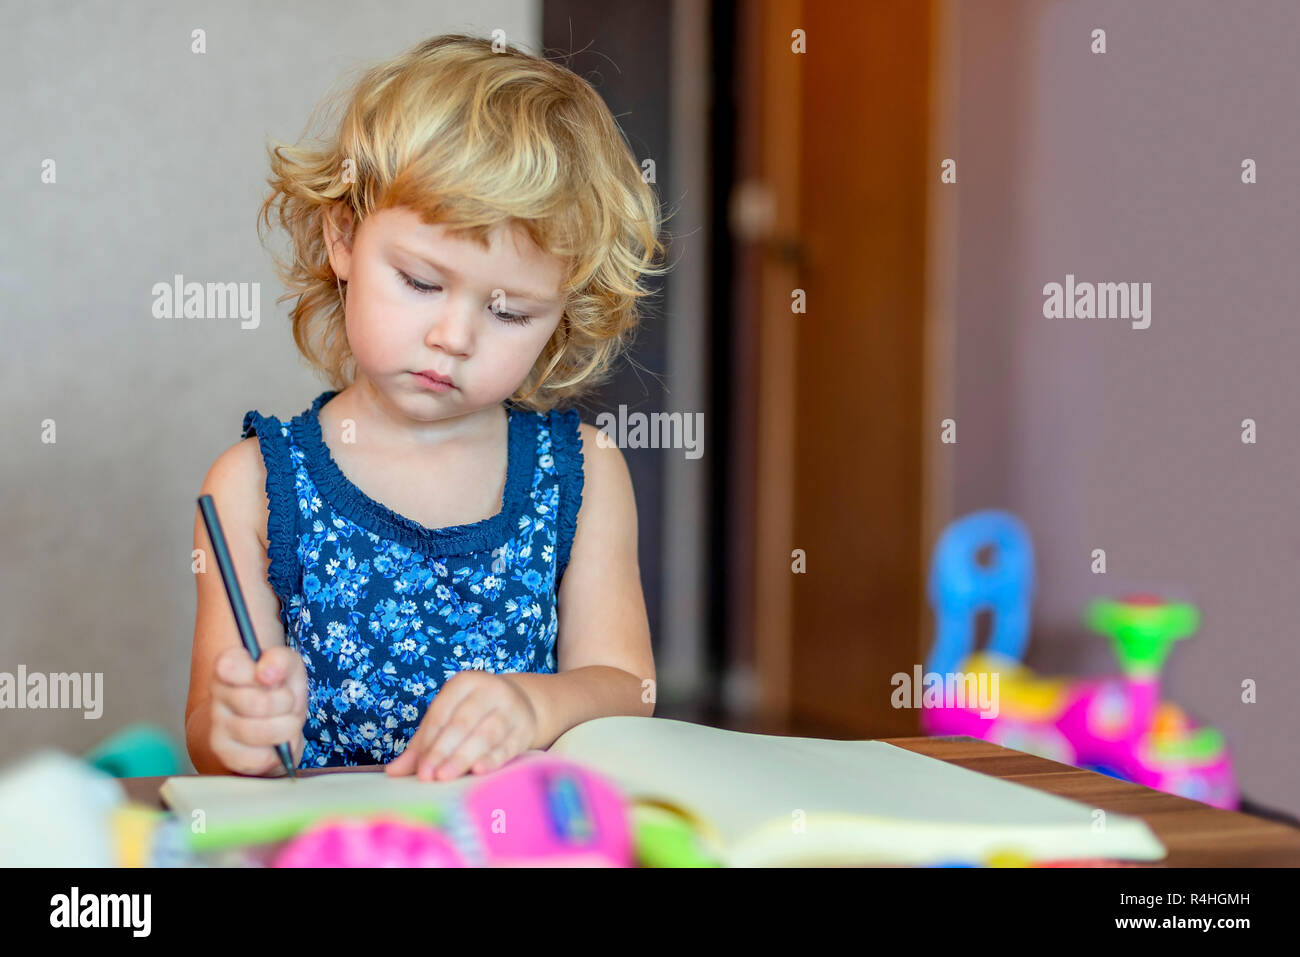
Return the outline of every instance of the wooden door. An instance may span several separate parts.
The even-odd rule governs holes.
[[[917,733],[917,714],[890,707],[890,676],[923,661],[930,626],[923,595],[927,470],[922,431],[927,415],[926,338],[927,187],[939,174],[929,155],[932,12],[921,0],[846,3],[764,0],[737,5],[741,105],[733,224],[737,239],[735,378],[735,500],[745,513],[735,540],[734,651],[754,663],[758,724],[807,734],[881,736]]]

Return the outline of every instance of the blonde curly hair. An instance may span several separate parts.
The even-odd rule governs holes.
[[[258,214],[258,232],[272,227],[272,209],[292,242],[288,260],[273,256],[277,272],[290,291],[276,301],[297,298],[291,312],[294,340],[306,360],[340,390],[352,383],[357,369],[345,334],[342,286],[329,261],[322,229],[324,215],[336,223],[346,207],[357,225],[373,212],[399,206],[416,210],[424,221],[486,246],[496,227],[519,225],[539,248],[566,261],[562,320],[510,401],[542,413],[574,399],[608,378],[612,362],[631,342],[638,323],[638,300],[650,294],[640,277],[668,271],[655,260],[664,251],[658,202],[606,104],[587,81],[560,65],[508,45],[458,33],[434,37],[368,70],[342,95],[346,103],[335,135],[317,139],[317,146],[268,145],[271,189]]]

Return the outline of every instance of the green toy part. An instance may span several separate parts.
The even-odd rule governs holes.
[[[680,812],[658,804],[639,802],[630,808],[637,862],[641,867],[663,868],[720,867],[720,862],[704,848],[697,826]]]
[[[1115,654],[1124,672],[1129,675],[1152,675],[1159,672],[1174,643],[1193,634],[1199,625],[1199,613],[1192,604],[1177,602],[1167,603],[1157,598],[1138,595],[1119,600],[1102,599],[1091,602],[1087,614],[1087,623],[1095,630],[1108,636],[1112,641]]]
[[[1211,727],[1203,727],[1186,736],[1170,738],[1156,736],[1151,739],[1151,750],[1154,757],[1161,762],[1172,762],[1192,764],[1208,763],[1220,757],[1226,748],[1225,740],[1221,732]]]

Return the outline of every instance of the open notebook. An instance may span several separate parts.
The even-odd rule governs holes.
[[[999,849],[1015,849],[1035,860],[1094,858],[1159,860],[1166,851],[1142,820],[1107,812],[1099,827],[1089,806],[975,772],[877,741],[847,741],[748,734],[667,719],[617,716],[584,723],[563,734],[549,750],[603,771],[630,796],[672,803],[706,820],[718,833],[724,862],[731,866],[847,865],[873,863],[922,863],[953,859],[976,861]]]
[[[1159,860],[1166,851],[1142,820],[1108,812],[1100,817],[1087,805],[967,770],[877,741],[843,741],[747,734],[662,718],[616,716],[589,721],[565,732],[548,750],[606,774],[631,798],[673,805],[702,820],[722,859],[729,866],[778,866],[932,862],[951,859],[979,861],[997,850],[1011,849],[1037,860],[1088,858]],[[302,780],[211,777],[170,778],[161,795],[184,818],[196,809],[205,810],[206,831],[193,837],[196,848],[275,838],[330,810],[404,810],[437,821],[436,807],[481,779],[468,775],[450,782],[423,782],[368,772],[328,774]]]

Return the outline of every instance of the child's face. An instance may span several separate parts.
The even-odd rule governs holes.
[[[471,240],[452,237],[443,227],[426,225],[414,210],[392,207],[369,216],[356,231],[349,249],[347,237],[326,224],[325,236],[335,274],[347,281],[345,328],[358,373],[397,406],[414,418],[428,420],[470,412],[505,400],[519,387],[557,326],[563,311],[560,288],[564,272],[564,261],[541,251],[521,229],[494,231],[487,250]],[[454,388],[435,391],[418,373],[428,371],[450,378]],[[346,231],[352,227],[347,215],[341,223]],[[529,317],[527,322],[510,321],[521,315]],[[404,276],[422,288],[413,288]]]

